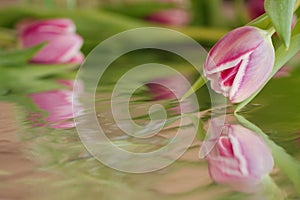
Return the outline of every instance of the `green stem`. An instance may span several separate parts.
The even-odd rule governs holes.
[[[272,25],[267,31],[266,29],[267,33],[267,37],[272,37],[272,35],[276,32],[274,27]]]
[[[285,198],[285,196],[281,189],[278,186],[274,181],[268,174],[267,176],[263,177],[262,182],[262,192],[261,197],[263,197],[267,199],[278,200],[284,200]]]
[[[300,163],[296,160],[290,155],[284,149],[278,145],[273,141],[258,127],[243,117],[237,114],[235,114],[235,115],[237,119],[244,127],[248,128],[258,134],[259,134],[269,147],[271,149],[272,153],[275,163],[280,169],[293,183],[296,188],[297,191],[300,195]]]
[[[204,77],[203,76],[199,76],[201,77],[197,79],[197,80],[192,86],[183,96],[180,101],[182,102],[183,101],[196,91],[202,87],[204,84],[205,86],[206,81]]]

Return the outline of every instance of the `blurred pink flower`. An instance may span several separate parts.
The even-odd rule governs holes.
[[[78,107],[73,111],[73,105],[72,98],[76,99],[76,97],[73,97],[73,87],[74,82],[69,80],[61,80],[57,82],[66,88],[62,89],[43,92],[39,93],[31,94],[29,96],[39,109],[44,110],[47,114],[44,124],[40,122],[41,114],[37,113],[31,113],[29,120],[37,123],[33,125],[42,126],[46,125],[55,128],[59,129],[70,128],[74,127],[75,125],[73,121],[73,117],[79,115],[83,109]],[[79,92],[83,90],[82,85],[75,89]]]
[[[250,96],[262,86],[269,76],[273,67],[275,59],[275,54],[271,39],[271,37],[264,31],[255,27],[245,26],[234,30],[225,35],[210,51],[204,65],[204,74],[211,82],[212,89],[218,93],[220,93],[229,98],[232,103],[238,103],[244,100]]]
[[[166,25],[175,26],[182,26],[187,25],[190,21],[191,16],[190,15],[188,12],[182,9],[177,8],[173,8],[173,9],[159,11],[151,14],[145,17],[147,18],[144,18],[148,21],[162,24]]]
[[[292,68],[288,66],[284,66],[278,71],[277,72],[273,77],[274,78],[280,78],[287,77],[291,75]]]
[[[176,75],[168,77],[155,79],[151,82],[146,84],[149,90],[149,92],[152,96],[154,101],[155,100],[174,100],[178,99],[179,102],[179,100],[186,92],[189,88],[190,86],[187,82],[186,83],[182,77]],[[184,101],[180,103],[181,107],[179,105],[170,109],[176,113],[177,114],[181,112],[192,112],[193,108],[193,106],[191,106],[189,101]]]
[[[221,136],[217,140],[214,148],[207,157],[209,165],[209,171],[210,175],[214,181],[220,184],[226,184],[231,186],[238,191],[247,192],[255,192],[259,190],[261,181],[264,176],[269,174],[272,170],[274,165],[274,161],[271,153],[267,146],[260,137],[250,130],[240,125],[225,125]]]
[[[249,14],[251,20],[252,20],[260,16],[265,13],[264,4],[264,0],[249,0],[247,3],[247,7]],[[292,24],[291,28],[293,29],[297,21],[297,16],[295,15],[293,15]]]
[[[247,7],[250,17],[250,19],[254,19],[265,13],[264,4],[264,0],[249,0],[247,3]]]
[[[156,83],[147,83],[146,85],[149,89],[149,91],[152,95],[154,100],[177,99],[175,94],[177,94],[179,98],[182,97],[189,88],[189,86],[178,81],[182,80],[179,77],[175,76],[171,76],[166,78],[160,78],[153,81]]]
[[[157,0],[157,2],[166,3],[167,3],[182,4],[187,3],[187,0]]]
[[[80,50],[83,43],[83,39],[75,33],[75,24],[69,19],[56,19],[33,21],[21,21],[17,26],[17,30],[22,48],[28,48],[45,42],[47,43],[31,60],[32,62],[39,63],[49,64],[64,63],[77,63],[79,64],[83,61],[84,57]]]

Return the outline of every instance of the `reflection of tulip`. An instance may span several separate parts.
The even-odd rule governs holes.
[[[156,100],[176,99],[176,95],[174,94],[177,94],[178,98],[182,97],[189,88],[189,85],[188,85],[184,82],[181,81],[180,77],[174,76],[169,76],[171,77],[157,79],[156,78],[155,83],[147,83],[146,85],[149,89],[150,93],[153,95],[153,99]]]
[[[151,84],[151,82],[146,84],[149,90],[149,93],[153,96],[153,100],[169,100],[180,99],[186,92],[189,88],[190,86],[187,82],[183,81],[182,77],[178,76],[171,76],[169,77],[153,80]],[[193,111],[193,106],[190,105],[191,101],[185,101],[181,102],[181,108],[178,106],[171,109],[176,113],[180,113],[180,108],[185,109],[181,111],[184,112],[189,112]]]
[[[212,179],[218,183],[230,185],[237,190],[245,192],[253,192],[259,189],[259,185],[263,177],[269,174],[273,168],[274,164],[274,161],[270,151],[264,142],[253,132],[240,125],[225,125],[222,135],[217,140],[217,142],[212,152],[207,157],[209,165],[209,171]]]
[[[270,36],[266,36],[266,32],[254,27],[246,26],[234,30],[225,35],[210,51],[204,67],[204,72],[206,76],[211,82],[212,89],[219,93],[221,93],[235,103],[241,102],[247,98],[262,86],[270,74],[274,64],[275,55]]]
[[[153,13],[146,17],[146,20],[153,22],[162,24],[166,25],[177,26],[183,26],[188,24],[190,20],[190,16],[189,13],[184,10],[180,9],[170,9],[168,10],[159,11],[154,13]]]
[[[63,80],[57,82],[66,87],[65,89],[55,90],[38,93],[28,95],[36,105],[40,109],[47,112],[47,116],[45,120],[52,128],[56,128],[61,129],[74,127],[74,123],[72,119],[74,115],[78,115],[81,111],[81,108],[77,108],[73,113],[72,105],[73,87],[73,81]],[[39,120],[34,118],[39,115],[31,115],[30,121],[36,121]],[[80,91],[84,88],[75,88]],[[35,124],[38,125],[44,125],[42,124]]]
[[[60,63],[82,63],[84,56],[80,51],[83,41],[81,37],[75,33],[75,25],[71,20],[67,19],[51,19],[53,20],[29,21],[24,21],[17,25],[18,32],[20,37],[21,45],[24,49],[30,47],[46,42],[47,44],[32,58],[31,62],[51,64]]]

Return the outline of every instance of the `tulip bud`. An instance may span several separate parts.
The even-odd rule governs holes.
[[[146,17],[146,20],[153,22],[162,24],[166,25],[177,26],[183,26],[188,24],[190,20],[190,16],[189,13],[182,9],[171,9],[167,10],[160,11],[153,13]]]
[[[225,125],[221,136],[217,139],[216,144],[212,152],[207,157],[209,165],[209,171],[210,175],[215,182],[222,184],[228,184],[238,191],[247,192],[255,192],[258,190],[263,177],[269,174],[272,170],[274,165],[274,161],[271,153],[267,146],[260,137],[250,130],[240,125]]]
[[[34,125],[39,126],[49,125],[50,127],[58,129],[71,128],[75,126],[74,122],[72,120],[74,116],[78,116],[82,111],[82,108],[76,108],[73,112],[73,101],[71,100],[77,99],[73,97],[73,81],[66,80],[62,80],[57,82],[63,86],[64,86],[64,89],[53,90],[49,91],[31,94],[29,96],[32,100],[35,105],[41,110],[45,111],[48,115],[44,118],[45,122],[41,122],[41,116],[37,113],[33,113],[29,116],[29,120],[35,123]],[[79,86],[76,90],[81,91],[83,90],[83,86]]]
[[[211,82],[211,87],[215,92],[220,93],[229,98],[232,103],[237,103],[242,101],[249,97],[263,85],[271,73],[275,59],[275,54],[271,39],[271,37],[267,35],[267,32],[257,28],[248,26],[245,26],[234,30],[225,35],[210,51],[204,66],[204,74]]]
[[[75,33],[75,25],[71,20],[67,19],[53,19],[51,20],[31,21],[27,21],[19,23],[17,27],[22,48],[28,48],[45,42],[47,43],[31,60],[32,62],[39,63],[51,64],[62,63],[81,63],[84,58],[80,51],[83,41],[81,37]]]

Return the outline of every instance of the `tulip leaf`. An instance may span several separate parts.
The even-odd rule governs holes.
[[[4,51],[6,52],[1,51],[0,54],[0,65],[3,66],[14,66],[27,63],[44,45],[45,44],[39,44],[39,45],[29,48],[21,50],[9,51]]]
[[[276,31],[279,36],[283,41],[286,47],[288,48],[290,44],[291,32],[292,21],[294,9],[296,1],[297,0],[287,0],[289,1],[283,0],[265,0],[265,9]]]
[[[183,96],[180,101],[183,101],[191,95],[196,91],[201,88],[201,87],[205,85],[206,81],[204,77],[202,76],[200,76],[192,86]]]
[[[253,100],[259,93],[269,81],[276,73],[279,69],[287,63],[300,49],[300,34],[297,34],[291,38],[291,44],[289,48],[290,49],[286,49],[284,45],[282,45],[276,50],[275,57],[275,63],[272,71],[271,74],[263,86],[253,94],[244,101],[239,104],[238,105],[235,110],[235,114],[236,113]]]
[[[258,127],[243,117],[237,114],[235,115],[238,120],[243,126],[252,130],[261,136],[269,147],[271,149],[272,153],[275,163],[280,169],[293,183],[298,193],[300,194],[300,163],[290,155],[281,147],[279,146],[273,141]]]
[[[67,64],[69,65],[33,65],[11,66],[0,66],[0,78],[1,82],[0,87],[0,100],[9,101],[14,101],[18,103],[20,96],[26,95],[30,93],[34,93],[49,90],[56,89],[61,87],[53,80],[46,77],[51,77],[56,75],[60,75],[60,79],[71,78],[75,75],[71,73],[73,69],[74,65]],[[68,75],[61,76],[66,73]]]

